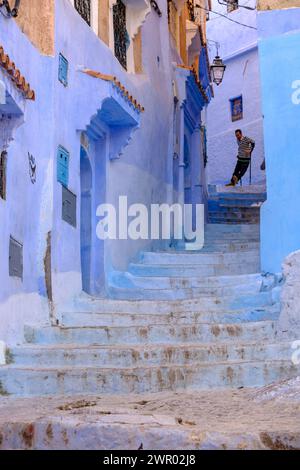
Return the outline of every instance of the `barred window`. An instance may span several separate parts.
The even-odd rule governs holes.
[[[113,16],[114,38],[114,43],[115,55],[116,57],[124,68],[127,69],[127,50],[129,43],[129,38],[126,27],[126,7],[121,0],[117,0],[117,3],[113,7]]]
[[[91,0],[75,0],[74,3],[75,8],[88,25],[91,25]]]

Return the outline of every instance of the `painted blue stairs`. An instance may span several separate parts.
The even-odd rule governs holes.
[[[210,185],[209,189],[208,210],[209,222],[216,224],[224,223],[229,224],[259,224],[260,210],[260,206],[266,199],[266,191],[262,188],[256,188],[256,191],[249,192],[249,187],[245,189],[242,187],[238,186],[234,188],[223,188],[219,191],[215,185]]]
[[[98,299],[83,295],[74,301],[72,306],[60,311],[60,327],[26,325],[24,344],[10,349],[7,355],[9,364],[0,368],[0,393],[25,396],[54,395],[115,394],[222,388],[255,387],[298,375],[299,369],[291,363],[291,344],[276,341],[276,324],[280,310],[278,295],[282,282],[280,276],[260,274],[259,253],[259,225],[253,224],[228,224],[207,224],[204,249],[198,252],[175,251],[147,252],[141,254],[138,262],[131,264],[127,273],[115,273],[109,284],[110,299]]]

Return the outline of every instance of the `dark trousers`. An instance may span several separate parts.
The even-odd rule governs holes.
[[[238,160],[233,174],[238,180],[238,181],[244,176],[248,169],[250,162],[250,158],[249,161],[242,161]],[[231,181],[234,182],[233,178],[233,176]]]

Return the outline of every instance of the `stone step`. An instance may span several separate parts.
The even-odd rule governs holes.
[[[209,209],[208,213],[209,217],[220,218],[228,219],[229,218],[233,220],[242,221],[247,224],[249,219],[253,219],[256,218],[259,222],[260,213],[259,209],[252,209],[244,210],[240,209],[234,210],[232,209],[228,210],[227,208],[221,209],[223,208],[219,208],[214,210],[210,209]]]
[[[216,224],[225,223],[230,226],[237,225],[242,223],[244,224],[245,223],[244,220],[238,221],[240,220],[234,220],[229,218],[219,217],[210,216],[209,219],[210,223],[212,224]],[[256,225],[259,220],[259,218],[255,218],[257,217],[247,220],[247,222],[250,225]]]
[[[227,295],[227,293],[219,294],[207,296],[201,288],[172,288],[168,289],[164,288],[160,289],[152,289],[149,282],[148,288],[133,286],[125,283],[124,277],[121,281],[118,277],[116,281],[111,280],[107,287],[107,292],[110,298],[115,299],[136,301],[143,300],[157,301],[160,300],[165,301],[195,299],[203,299],[204,305],[212,299],[214,303],[222,303],[225,298],[230,305],[234,302],[241,302],[243,303],[251,298],[255,305],[261,305],[261,302],[265,300],[261,297],[262,292],[256,293],[242,292],[238,293],[238,289],[233,293]],[[252,270],[244,267],[239,267],[239,269],[233,270],[227,268],[219,271],[220,274],[228,274],[228,271],[233,272],[235,274],[242,274],[246,271],[247,273]],[[210,274],[215,276],[218,272],[217,269],[213,269]],[[257,265],[253,265],[252,272],[257,272]]]
[[[83,312],[109,314],[116,315],[120,314],[145,315],[157,314],[164,315],[180,314],[206,312],[217,312],[221,313],[225,311],[238,311],[242,309],[264,308],[274,304],[271,292],[263,292],[255,296],[238,298],[224,296],[222,299],[210,297],[210,298],[175,300],[166,301],[164,300],[122,300],[103,298],[96,298],[83,293],[72,301],[74,302],[67,305],[64,311]]]
[[[243,242],[257,242],[260,240],[260,236],[259,232],[252,233],[235,233],[231,234],[228,232],[217,232],[215,233],[211,231],[205,234],[204,239],[205,243],[222,243],[236,242],[234,243]],[[254,224],[247,224],[251,227]],[[219,226],[216,223],[215,226]],[[239,225],[235,225],[235,227]],[[239,224],[242,225],[244,224]]]
[[[259,208],[261,207],[264,201],[258,200],[222,200],[218,202],[220,208],[236,208],[240,209],[247,208],[253,208],[251,209]]]
[[[259,284],[265,286],[273,287],[276,282],[276,276],[271,275],[262,275],[261,273],[257,273],[241,275],[213,276],[193,277],[185,273],[185,265],[178,266],[180,275],[173,278],[172,279],[164,278],[161,280],[167,279],[167,282],[175,282],[179,281],[180,285],[183,281],[185,287],[195,286],[200,287],[215,288],[233,286],[244,286],[255,287]],[[144,268],[143,275],[146,277],[148,265],[136,265]],[[154,265],[158,269],[162,268],[158,265]],[[142,280],[142,277],[138,278]]]
[[[139,345],[99,346],[66,345],[44,346],[36,345],[12,348],[9,355],[12,365],[24,367],[68,367],[72,366],[79,367],[138,367],[165,364],[185,365],[215,362],[236,361],[265,361],[274,359],[279,360],[290,360],[292,351],[290,343],[253,343],[227,343],[196,344],[192,343],[171,345],[169,344]]]
[[[161,265],[196,265],[205,266],[218,265],[236,265],[240,264],[244,266],[247,262],[251,263],[259,261],[259,253],[255,250],[253,251],[246,251],[242,253],[215,253],[187,252],[142,252],[140,255],[140,262],[144,264],[148,264],[152,265],[156,264]]]
[[[159,300],[180,300],[202,298],[206,299],[205,294],[202,289],[196,288],[176,289],[172,288],[168,289],[154,289],[142,287],[122,287],[118,285],[109,284],[107,288],[108,295],[112,298],[122,300],[143,300],[145,299],[154,301]],[[244,299],[247,294],[256,298],[259,294],[244,292]],[[216,302],[221,301],[223,295],[216,293]],[[242,295],[243,291],[239,294]],[[254,268],[253,271],[257,271]],[[260,305],[260,299],[258,303]],[[232,297],[237,297],[233,295]]]
[[[49,367],[37,368],[31,367],[5,366],[0,368],[0,389],[2,394],[9,394],[25,396],[63,395],[106,394],[125,394],[182,390],[205,390],[213,388],[234,388],[262,386],[277,381],[296,376],[299,372],[298,367],[294,366],[290,360],[274,360],[270,361],[228,361],[216,363],[202,363],[182,366],[177,365],[144,366],[135,368],[73,367],[63,367],[57,368]]]
[[[219,218],[230,219],[234,221],[236,220],[237,221],[241,222],[248,223],[249,220],[254,220],[255,218],[258,222],[259,220],[260,214],[259,210],[256,210],[252,209],[247,212],[240,210],[219,210],[221,209],[215,210],[211,210],[211,208],[208,212],[209,219],[212,218]]]
[[[220,240],[216,242],[209,242],[205,241],[205,245],[201,251],[203,253],[209,253],[216,252],[221,253],[236,252],[253,251],[257,251],[259,254],[260,248],[260,243],[257,241],[248,242],[247,240],[243,241],[232,241],[228,240],[226,244],[223,239],[223,244]]]
[[[190,266],[186,267],[185,265],[176,266],[172,265],[148,265],[131,263],[129,266],[129,272],[126,274],[127,278],[135,280],[137,275],[139,280],[143,280],[143,286],[146,282],[148,286],[148,280],[159,277],[163,283],[167,280],[167,287],[173,286],[182,287],[200,287],[214,289],[212,288],[236,287],[238,291],[239,286],[249,286],[249,288],[256,287],[258,282],[272,286],[273,277],[265,277],[260,274],[255,273],[251,274],[246,274],[215,276],[210,276],[204,273],[202,267],[195,266]],[[124,273],[115,273],[111,278],[112,281],[117,279],[119,275],[124,277]],[[130,279],[126,285],[130,286]],[[162,283],[159,287],[163,285]]]
[[[180,325],[206,323],[225,323],[229,324],[233,323],[254,322],[265,320],[277,320],[279,316],[279,307],[276,303],[275,305],[258,308],[252,308],[237,310],[223,310],[188,312],[175,312],[161,314],[123,313],[101,313],[79,312],[65,312],[61,314],[61,325],[69,327],[96,327],[119,326],[143,326],[160,324],[171,325]]]
[[[265,321],[235,324],[217,324],[203,323],[195,325],[169,325],[163,324],[134,326],[92,327],[45,327],[25,326],[25,342],[32,344],[60,344],[64,343],[73,344],[103,345],[130,344],[167,343],[173,344],[191,342],[215,342],[217,338],[220,341],[244,342],[256,340],[257,341],[271,341],[274,337],[275,325],[275,321]]]
[[[210,285],[204,282],[201,277],[191,277],[184,273],[184,266],[182,272],[182,277],[168,276],[160,277],[159,270],[156,276],[150,276],[148,272],[145,272],[146,276],[136,276],[129,273],[119,273],[114,275],[111,279],[111,284],[115,286],[125,287],[129,289],[162,290],[174,290],[174,293],[177,297],[193,291],[194,295],[200,296],[221,296],[254,294],[260,292],[263,285],[263,276],[254,276],[248,279],[248,282],[234,283],[236,284],[230,283],[225,284],[215,282],[215,284],[211,283]],[[238,275],[233,277],[237,279]]]
[[[260,259],[258,259],[242,264],[241,263],[226,265],[222,264],[216,265],[207,265],[203,266],[199,265],[194,265],[184,266],[184,270],[185,276],[202,277],[209,276],[207,277],[221,276],[221,277],[230,275],[234,276],[241,275],[254,274],[260,271]],[[158,276],[156,275],[174,277],[182,275],[183,265],[181,264],[175,265],[161,264],[163,265],[155,264],[153,265],[149,264],[145,265],[141,264],[131,264],[129,268],[130,273],[139,276]]]
[[[224,202],[214,201],[208,201],[208,212],[221,212],[233,214],[249,214],[259,212],[261,203],[259,202],[247,201],[246,203],[233,201]]]
[[[260,229],[259,224],[251,226],[244,224],[234,227],[229,227],[225,224],[219,223],[221,224],[215,225],[209,223],[205,225],[205,233],[209,234],[209,233],[213,232],[214,234],[217,233],[224,234],[222,233],[227,233],[231,236],[233,236],[237,234],[251,234],[255,233],[259,234],[260,233]]]
[[[262,199],[262,200],[266,199],[267,195],[265,188],[261,190],[258,187],[254,188],[253,185],[247,187],[243,185],[244,186],[236,186],[235,188],[222,186],[209,186],[208,191],[209,199],[215,198],[220,199],[224,198],[227,199]]]
[[[207,237],[204,242],[203,248],[196,251],[194,250],[182,249],[171,246],[164,250],[160,250],[160,252],[187,253],[203,253],[207,252],[212,253],[225,253],[229,251],[255,251],[259,252],[260,248],[260,244],[258,238],[249,239],[248,237],[243,239],[223,239],[217,238]]]

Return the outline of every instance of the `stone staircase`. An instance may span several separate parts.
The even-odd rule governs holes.
[[[232,188],[222,188],[218,190],[218,187],[214,185],[210,185],[209,188],[208,210],[209,214],[209,222],[215,224],[225,223],[228,224],[259,224],[260,214],[260,206],[266,199],[266,193],[263,187],[257,186],[251,187],[251,192],[249,192],[249,187],[244,188],[238,185],[233,192]]]
[[[109,282],[109,299],[98,299],[83,295],[74,301],[72,306],[60,311],[60,325],[39,327],[32,325],[25,326],[25,341],[23,345],[11,348],[7,355],[9,364],[0,368],[0,393],[25,396],[55,395],[120,394],[202,389],[255,387],[297,375],[297,367],[291,363],[291,344],[276,341],[276,324],[280,309],[278,298],[281,280],[279,275],[261,275],[259,256],[259,226],[251,222],[247,224],[210,224],[206,226],[205,247],[199,252],[173,250],[141,253],[138,261],[130,265],[127,273],[114,273]],[[234,209],[234,197],[230,198]]]

